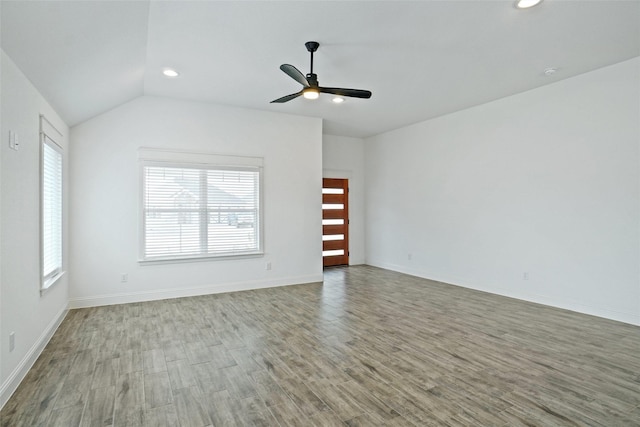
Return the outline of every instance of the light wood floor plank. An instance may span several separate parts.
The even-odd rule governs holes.
[[[179,422],[182,427],[202,427],[212,425],[208,412],[203,401],[201,393],[194,387],[190,387],[177,390],[174,391],[174,404],[176,409]]]
[[[113,420],[115,392],[115,386],[108,387],[98,388],[91,389],[82,416],[81,427],[113,426]]]
[[[117,379],[114,418],[114,425],[125,426],[144,426],[145,421],[144,412],[144,376],[142,371],[123,374]]]
[[[65,379],[59,395],[55,403],[55,408],[58,409],[69,406],[80,405],[83,407],[86,402],[93,378],[85,373],[80,373],[67,375]]]
[[[146,408],[150,409],[166,405],[173,403],[173,397],[170,384],[169,377],[167,372],[157,372],[159,373],[145,374],[144,377],[144,391],[146,403]]]
[[[150,374],[155,373],[162,372],[167,370],[167,368],[164,351],[161,349],[157,348],[142,352],[144,370],[145,374]]]
[[[180,425],[177,417],[176,409],[173,404],[167,405],[145,410],[144,417],[145,427],[175,427]]]
[[[76,405],[68,406],[59,409],[55,409],[52,413],[46,425],[53,427],[76,427],[80,425],[84,408],[84,404],[81,403]]]

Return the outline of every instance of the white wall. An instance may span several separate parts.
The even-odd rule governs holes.
[[[349,214],[350,218],[349,231],[349,250],[350,254],[349,265],[361,264],[365,262],[364,232],[365,228],[364,201],[365,188],[364,175],[364,140],[356,138],[328,135],[324,135],[322,152],[323,164],[323,177],[330,178],[344,178],[349,179],[350,190],[349,195]]]
[[[365,140],[366,178],[366,247],[367,263],[432,279],[632,323],[640,325],[640,59],[637,58],[518,95],[376,136]]]
[[[2,235],[0,247],[0,313],[2,321],[0,331],[0,407],[5,403],[38,355],[66,313],[68,294],[68,272],[45,295],[40,295],[39,207],[40,169],[39,115],[43,114],[65,135],[57,141],[64,147],[64,165],[68,165],[68,129],[56,113],[4,52],[1,52],[1,118],[2,122],[0,196],[1,201],[0,224]],[[18,135],[19,151],[9,150],[8,135],[10,130]],[[68,252],[66,248],[68,223],[65,223],[63,240],[65,270],[67,266]],[[9,332],[15,332],[15,350],[9,351]],[[66,178],[63,187],[68,188]],[[66,166],[63,175],[67,177]],[[65,214],[67,203],[65,194]]]
[[[71,132],[71,187],[70,208],[73,224],[70,239],[71,262],[70,305],[74,307],[115,303],[271,286],[322,281],[321,232],[322,123],[319,119],[216,106],[207,104],[152,97],[141,97],[73,128]],[[264,157],[264,257],[140,266],[138,262],[139,232],[139,168],[137,150],[140,146],[220,154]],[[128,273],[128,283],[120,283],[122,273]],[[266,261],[272,262],[272,270],[265,271]]]

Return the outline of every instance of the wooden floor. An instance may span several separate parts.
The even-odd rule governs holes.
[[[72,309],[30,373],[0,414],[2,426],[242,426],[246,425],[283,426],[576,426],[640,426],[640,328],[611,321],[460,288],[366,266],[327,269],[324,283],[76,310]]]

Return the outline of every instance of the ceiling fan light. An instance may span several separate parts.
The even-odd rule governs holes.
[[[519,9],[525,9],[530,8],[539,4],[543,1],[541,0],[517,0],[515,4],[515,7]]]
[[[303,94],[304,98],[314,100],[312,99],[317,99],[319,96],[319,91],[316,89],[312,88],[308,88],[303,91]]]
[[[344,98],[340,97],[334,97],[332,100],[334,103],[339,104],[344,102]]]

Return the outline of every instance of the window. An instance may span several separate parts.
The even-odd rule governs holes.
[[[48,289],[62,274],[62,213],[63,207],[62,194],[63,178],[62,174],[63,162],[62,148],[46,134],[42,131],[41,172],[41,254],[42,278],[41,289]]]
[[[260,188],[261,168],[256,166],[176,163],[144,160],[142,164],[142,240],[141,261],[190,259],[261,254],[261,239]],[[221,160],[226,156],[209,156],[211,160]]]

